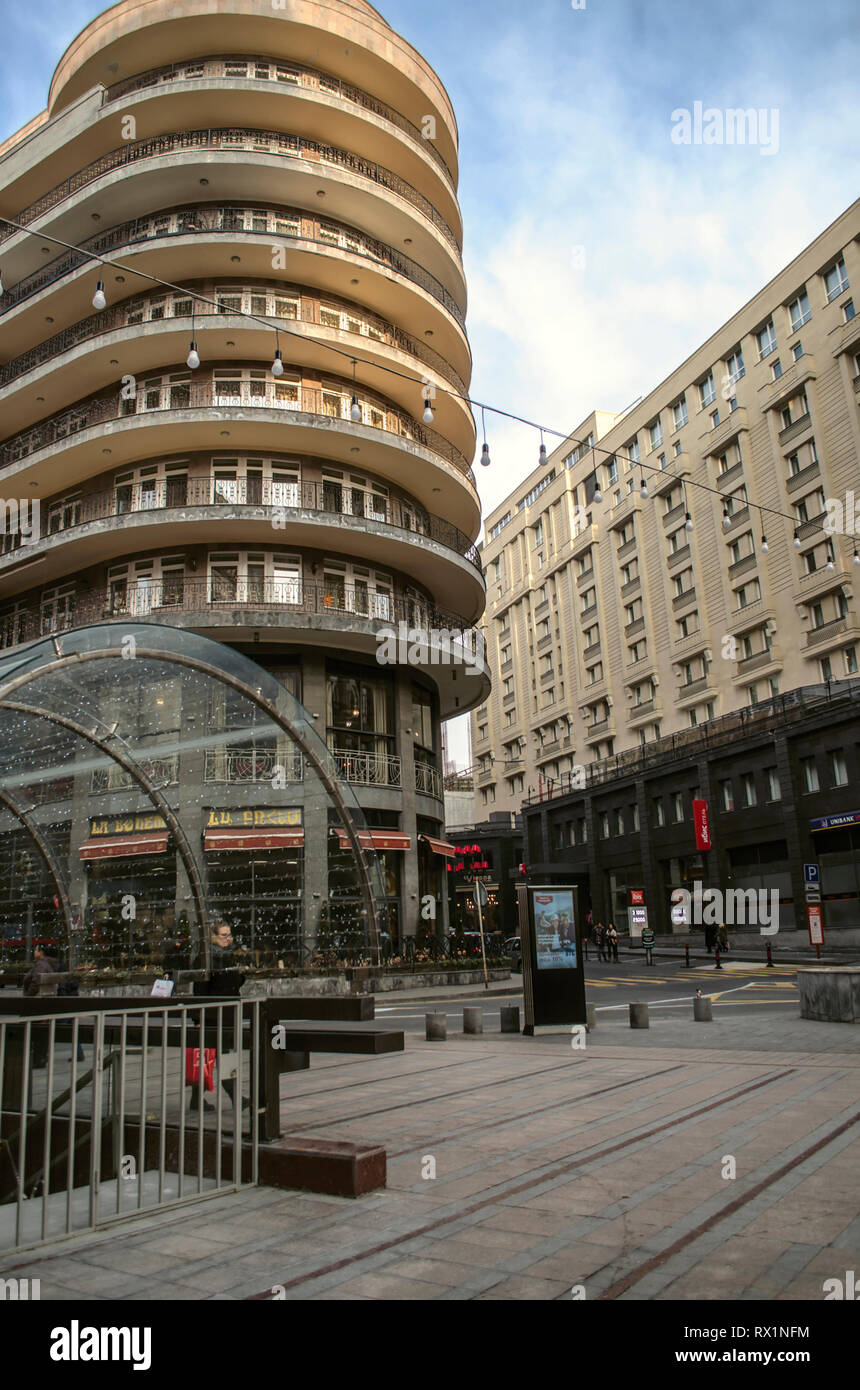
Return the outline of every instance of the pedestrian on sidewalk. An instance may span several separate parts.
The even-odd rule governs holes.
[[[606,934],[607,959],[618,964],[618,934],[613,921],[607,925]]]
[[[594,927],[594,938],[597,948],[599,961],[603,961],[606,959],[605,952],[606,947],[605,936],[605,930],[602,922],[598,921]]]
[[[655,934],[652,927],[647,925],[643,927],[641,935],[641,942],[645,952],[647,966],[653,966],[652,954],[655,938]]]
[[[41,982],[44,976],[56,974],[57,964],[55,959],[49,956],[39,945],[34,948],[34,964],[24,976],[22,982],[22,990],[24,997],[37,998],[41,995]],[[32,1064],[35,1068],[44,1068],[47,1064],[50,1030],[50,1023],[33,1023],[31,1029]],[[44,991],[52,995],[57,995],[57,984],[54,983]]]
[[[717,934],[717,944],[721,953],[726,953],[729,949],[729,944],[726,925],[721,922]]]

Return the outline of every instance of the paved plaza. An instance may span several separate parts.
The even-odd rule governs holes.
[[[725,1003],[711,1024],[694,1024],[689,1004],[653,1017],[649,1032],[630,1030],[626,1010],[603,1010],[582,1051],[567,1036],[461,1035],[452,999],[448,1042],[434,1044],[407,1032],[405,1053],[373,1058],[314,1057],[310,1071],[286,1074],[281,1081],[284,1133],[380,1143],[388,1153],[388,1188],[357,1200],[259,1188],[81,1237],[43,1254],[12,1257],[3,1274],[40,1278],[42,1299],[215,1300],[286,1299],[550,1300],[584,1296],[588,1300],[823,1300],[823,1282],[860,1268],[860,1028],[803,1021],[789,1004],[749,1016]]]

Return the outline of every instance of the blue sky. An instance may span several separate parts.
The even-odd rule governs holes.
[[[460,123],[462,200],[470,294],[469,329],[475,363],[473,395],[561,431],[569,431],[592,409],[621,410],[653,387],[856,198],[860,27],[852,0],[721,0],[719,6],[692,0],[589,0],[575,11],[569,0],[423,0],[380,0],[381,13],[433,64],[449,91]],[[67,43],[99,9],[91,0],[40,0],[38,6],[0,0],[4,44],[0,58],[0,139],[43,108],[51,72]],[[673,144],[670,113],[698,101],[707,107],[779,110],[779,145],[774,155],[763,155],[757,146]],[[478,478],[487,512],[537,463],[538,435],[488,417],[488,432],[494,464]]]

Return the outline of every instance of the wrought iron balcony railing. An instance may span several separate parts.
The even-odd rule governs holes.
[[[401,787],[401,761],[399,756],[380,753],[338,749],[334,748],[331,752],[337,774],[341,778],[352,784],[370,786]]]
[[[0,650],[77,627],[121,617],[174,621],[184,626],[194,626],[194,615],[219,614],[225,623],[259,622],[272,613],[288,627],[292,617],[320,615],[350,622],[369,622],[384,628],[402,623],[428,634],[428,644],[433,632],[463,633],[464,650],[474,650],[479,630],[458,615],[447,613],[405,594],[344,585],[338,580],[308,582],[301,580],[237,579],[230,584],[223,575],[192,579],[181,572],[156,580],[141,580],[95,588],[78,588],[73,580],[18,599],[10,599],[0,611]]]
[[[406,497],[386,495],[334,483],[285,482],[264,478],[209,478],[178,478],[123,484],[81,497],[64,497],[42,503],[40,510],[41,536],[73,537],[80,528],[111,517],[158,513],[168,510],[218,507],[223,509],[248,508],[268,512],[266,523],[289,520],[289,513],[309,511],[326,516],[382,524],[411,535],[422,536],[442,545],[469,561],[478,572],[483,572],[478,550],[464,533],[444,519],[428,512]],[[19,543],[8,547],[5,553],[18,553],[24,545],[20,531],[9,539]]]
[[[337,249],[363,258],[398,274],[427,292],[449,312],[461,327],[465,326],[465,315],[447,288],[416,262],[391,247],[343,223],[316,217],[301,209],[289,208],[193,205],[127,221],[81,242],[75,251],[59,257],[16,284],[8,286],[0,303],[0,313],[8,310],[80,267],[89,256],[104,256],[150,241],[175,237],[256,234],[269,242],[288,238],[299,247]]]
[[[443,800],[443,783],[441,771],[434,766],[421,761],[415,761],[415,787],[417,792],[434,797],[439,800]]]
[[[452,384],[463,396],[467,394],[467,385],[441,354],[372,312],[347,301],[321,300],[318,290],[309,291],[303,286],[260,284],[229,287],[229,300],[240,299],[239,312],[247,312],[286,326],[300,321],[311,327],[329,327],[319,313],[338,313],[348,326],[339,325],[339,330],[353,336],[364,337],[414,356]],[[179,292],[166,296],[163,292],[137,296],[86,318],[47,339],[0,367],[0,389],[47,362],[56,367],[58,356],[80,345],[124,328],[136,328],[145,323],[190,320],[192,309],[198,322],[211,316],[233,314],[237,310],[226,301],[221,307]],[[316,318],[302,318],[302,307],[309,299],[315,302]],[[287,301],[296,309],[293,313],[278,311]],[[214,298],[214,292],[207,292],[207,298]]]
[[[183,61],[153,69],[111,86],[104,91],[102,101],[104,106],[144,90],[179,81],[204,81],[222,78],[233,80],[271,81],[282,85],[314,90],[354,103],[395,125],[431,156],[453,181],[453,174],[440,152],[413,123],[389,106],[364,91],[326,73],[300,65],[263,57],[219,57]]]
[[[13,220],[26,226],[109,172],[180,152],[209,151],[273,154],[282,157],[309,158],[316,164],[328,165],[367,180],[406,200],[439,230],[459,258],[460,249],[457,237],[446,220],[428,198],[399,176],[375,162],[348,151],[300,136],[247,128],[227,128],[168,132],[143,140],[130,142],[105,154],[71,176],[13,216]],[[0,242],[15,234],[15,229],[4,225],[0,230]]]
[[[260,379],[244,378],[238,364],[233,375],[228,370],[199,371],[193,376],[167,367],[156,380],[155,374],[142,383],[134,398],[125,401],[117,390],[84,400],[6,441],[0,448],[0,467],[17,462],[94,426],[129,417],[164,412],[235,407],[309,414],[325,419],[350,419],[352,388],[333,384],[330,388],[312,388],[286,378],[278,381],[268,376],[268,370],[255,363],[253,370],[260,370]],[[355,392],[362,411],[362,424],[423,446],[460,471],[474,485],[474,475],[464,455],[443,436],[365,389]]]
[[[301,753],[293,749],[283,750],[231,747],[206,749],[204,761],[204,783],[209,784],[271,784],[280,771],[287,783],[302,782],[304,774],[304,761]]]

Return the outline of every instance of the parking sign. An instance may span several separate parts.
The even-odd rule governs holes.
[[[805,863],[803,867],[804,869],[804,879],[807,884],[818,885],[820,882],[820,876],[819,865],[816,863]]]

